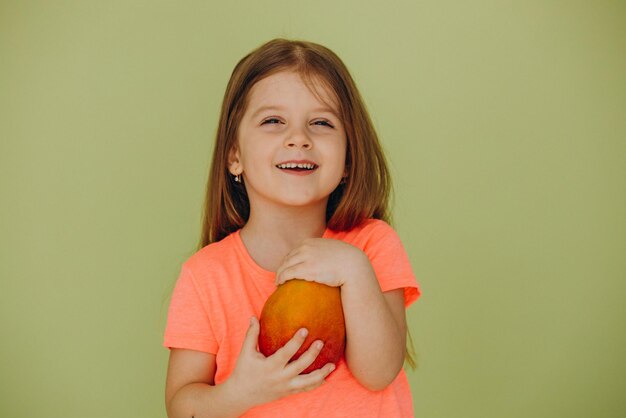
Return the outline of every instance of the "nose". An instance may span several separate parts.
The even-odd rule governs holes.
[[[296,129],[291,132],[287,137],[285,141],[285,146],[288,148],[298,148],[300,147],[306,149],[312,149],[312,142],[305,132]]]

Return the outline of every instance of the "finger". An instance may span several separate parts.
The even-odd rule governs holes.
[[[270,357],[277,360],[281,365],[285,366],[302,345],[305,339],[308,334],[308,330],[305,328],[300,328],[294,335],[284,346],[280,348]]]
[[[313,390],[317,388],[325,383],[325,379],[321,379],[309,385],[303,387],[299,387],[296,389],[292,389],[290,393],[295,394],[303,392],[308,392]]]
[[[250,317],[250,325],[246,333],[242,347],[242,352],[256,352],[256,350],[260,328],[258,319],[255,317]]]
[[[286,370],[294,375],[298,375],[314,362],[324,345],[322,341],[316,339],[310,346],[300,357],[287,365]]]
[[[290,251],[282,260],[281,265],[282,266],[279,266],[284,268],[298,263],[302,261],[301,248],[298,246]]]
[[[298,245],[288,252],[283,259],[283,262],[287,262],[286,261],[300,253],[300,251],[301,247]]]
[[[286,265],[281,266],[277,271],[275,281],[277,286],[287,281],[295,278],[306,277],[306,274],[303,273],[304,262],[297,262],[297,263]]]
[[[304,391],[313,389],[323,384],[326,378],[331,372],[335,370],[335,365],[331,363],[325,364],[325,366],[310,373],[298,376],[293,379],[291,384],[293,389],[297,391]]]
[[[298,249],[294,249],[284,257],[282,261],[277,270],[277,272],[285,269],[296,264],[297,264],[302,261],[302,258]]]

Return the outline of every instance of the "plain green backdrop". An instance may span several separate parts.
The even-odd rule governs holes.
[[[395,183],[394,219],[424,294],[407,312],[420,366],[409,373],[416,416],[433,418],[560,417],[626,417],[626,303],[626,4],[622,1],[277,1],[0,1],[0,7],[0,417],[165,417],[163,395],[168,351],[161,345],[170,292],[183,261],[194,252],[200,231],[201,206],[218,113],[226,82],[236,62],[252,49],[275,37],[306,39],[329,46],[345,61],[363,94],[386,151]]]

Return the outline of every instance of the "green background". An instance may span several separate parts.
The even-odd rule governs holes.
[[[409,373],[417,417],[626,417],[626,304],[626,4],[621,1],[403,1],[399,2],[327,1],[306,2],[282,1],[181,2],[167,1],[4,1],[0,5],[0,417],[164,417],[163,394],[168,351],[161,346],[169,296],[182,262],[194,252],[200,229],[200,213],[217,117],[226,82],[236,62],[253,48],[274,37],[302,38],[327,45],[345,61],[361,90],[388,155],[395,184],[394,220],[423,290],[423,297],[407,311],[420,367]]]

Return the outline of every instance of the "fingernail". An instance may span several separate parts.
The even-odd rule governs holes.
[[[299,331],[299,332],[302,337],[306,337],[308,334],[308,330],[305,328],[304,328]]]
[[[318,340],[315,344],[315,347],[319,350],[321,350],[323,346],[323,342],[319,341]]]

